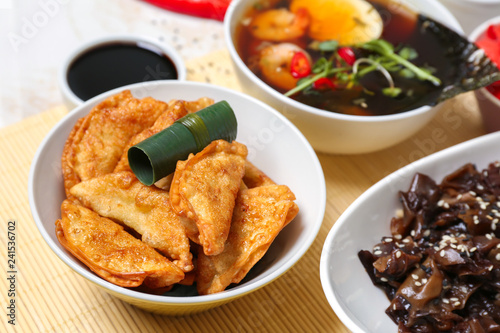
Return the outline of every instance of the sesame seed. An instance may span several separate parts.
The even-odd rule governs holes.
[[[424,234],[423,232],[424,237],[428,237],[430,235],[431,231],[429,230],[425,230]]]
[[[471,253],[476,251],[477,249],[477,247],[472,247],[470,250]]]
[[[453,305],[456,307],[460,306],[461,303],[458,301],[456,301]]]
[[[442,257],[446,256],[445,255],[445,250],[443,250],[445,249],[441,250],[440,255]]]
[[[388,279],[384,277],[383,277],[379,279],[383,282],[388,282]]]
[[[444,200],[442,199],[437,202],[437,206],[442,207],[444,203]]]
[[[448,304],[449,304],[449,300],[445,298],[443,298],[442,301],[443,303]]]
[[[465,286],[461,286],[460,289],[462,292],[463,293],[467,293],[468,291],[468,290]]]
[[[423,284],[427,283],[428,280],[425,278],[424,278],[420,281],[422,281],[422,285]]]
[[[396,304],[395,302],[393,305],[393,310],[395,311],[397,309]]]
[[[456,198],[459,200],[462,199],[463,195],[462,194],[458,194]]]
[[[396,258],[400,258],[401,256],[401,251],[397,251],[396,254]]]
[[[434,249],[436,252],[440,250],[440,247],[436,246],[434,246]],[[499,245],[500,245],[500,244],[499,243]]]
[[[411,236],[414,237],[415,237],[415,230],[412,230],[410,233]]]
[[[480,223],[479,218],[476,214],[475,216],[474,214],[473,219],[474,224],[476,224],[476,225]]]
[[[406,238],[401,241],[404,243],[410,243],[410,239]]]
[[[419,278],[419,276],[415,274],[413,274],[411,275],[414,280],[418,280]]]
[[[374,252],[374,255],[381,255],[382,253],[382,251],[378,250]]]
[[[469,194],[473,195],[471,196],[476,196],[477,195],[476,192],[472,191],[469,191]]]
[[[495,255],[495,259],[498,261],[500,261],[500,253],[498,253]]]
[[[456,245],[452,243],[451,245],[450,243],[450,247],[454,249],[458,248],[457,247],[457,245]]]
[[[491,224],[491,229],[494,230],[496,230],[496,224],[494,223]]]
[[[492,238],[491,234],[485,234],[485,237],[490,240],[492,240]]]
[[[415,285],[420,287],[422,285],[418,280],[417,282],[416,280]]]
[[[484,188],[481,184],[477,184],[476,188],[479,190],[484,190]]]
[[[455,302],[459,300],[458,298],[454,297],[453,297],[449,299],[451,300],[449,301]]]
[[[450,206],[446,201],[443,205],[443,208],[448,209],[450,208]]]
[[[493,220],[493,217],[489,215],[487,215],[486,218],[490,220]]]
[[[387,237],[389,238],[385,238],[384,241],[387,242],[392,242],[393,240],[394,239]]]
[[[488,266],[488,270],[491,271],[492,271],[494,267],[492,264],[489,268]]]
[[[393,236],[396,240],[401,240],[402,238],[403,237],[399,234],[397,234]]]

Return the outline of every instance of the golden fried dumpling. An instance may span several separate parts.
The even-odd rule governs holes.
[[[91,179],[80,183],[71,188],[70,192],[75,197],[85,206],[93,210],[102,216],[112,219],[132,229],[142,236],[142,241],[154,248],[169,258],[185,272],[193,270],[192,256],[189,241],[184,228],[179,218],[172,209],[169,200],[169,193],[156,187],[143,185],[132,172],[125,172],[113,173]]]
[[[149,246],[132,236],[119,225],[111,220],[100,216],[96,213],[84,207],[66,200],[62,202],[61,211],[62,218],[56,221],[56,233],[60,243],[77,258],[102,278],[114,284],[125,287],[136,287],[143,284],[149,288],[162,288],[176,283],[184,279],[184,273],[176,266]]]
[[[210,98],[206,97],[202,97],[194,101],[184,101],[186,109],[187,109],[189,113],[193,113],[205,108],[213,104],[214,104],[214,100]]]
[[[245,169],[245,161],[247,153],[246,146],[237,142],[229,143],[223,140],[215,140],[196,155],[190,155],[186,161],[178,161],[170,189],[172,208],[179,215],[186,228],[189,238],[202,246],[206,255],[215,255],[222,252],[230,228],[233,209]]]
[[[298,207],[294,202],[295,196],[286,185],[270,185],[241,190],[236,201],[230,233],[222,253],[214,256],[208,256],[200,251],[198,255],[197,268],[197,288],[199,294],[210,294],[220,292],[232,283],[239,283],[249,271],[264,255],[277,235],[298,213]]]
[[[152,125],[155,121],[167,108],[167,104],[149,97],[140,100],[133,97],[130,91],[126,90],[105,100],[93,108],[88,115],[77,122],[69,136],[65,145],[62,156],[62,168],[66,193],[69,197],[69,189],[81,181],[112,172],[116,166],[127,144],[133,136]]]
[[[252,188],[262,186],[272,185],[277,184],[263,172],[250,162],[247,159],[245,167],[245,173],[243,179],[244,183],[248,188]]]

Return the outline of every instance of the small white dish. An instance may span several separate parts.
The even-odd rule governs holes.
[[[483,125],[484,129],[488,132],[492,132],[500,130],[500,100],[484,87],[474,91],[478,104],[479,109],[481,113]],[[483,22],[472,30],[468,40],[475,42],[486,33],[487,30],[490,25],[496,25],[500,24],[500,0],[498,0],[498,7],[499,15]]]
[[[428,175],[437,182],[441,182],[442,178],[467,163],[473,163],[480,170],[500,157],[500,131],[477,138],[441,151],[417,161],[389,175],[370,188],[351,204],[335,223],[325,240],[320,261],[320,276],[323,289],[329,303],[342,322],[353,332],[360,332],[380,333],[397,332],[397,325],[384,313],[390,302],[382,290],[373,285],[358,257],[359,250],[369,250],[385,236],[390,236],[390,220],[401,206],[398,197],[398,190],[407,191],[414,174],[418,172]]]
[[[326,197],[325,181],[321,165],[314,151],[306,139],[294,125],[278,112],[260,101],[229,89],[201,83],[173,81],[153,81],[119,88],[98,96],[84,103],[66,116],[53,128],[40,145],[34,157],[29,176],[28,194],[32,214],[38,228],[44,239],[56,255],[74,271],[116,297],[150,311],[166,314],[177,315],[202,311],[230,301],[261,288],[286,272],[303,256],[315,239],[322,223],[325,211]],[[238,123],[237,141],[247,145],[249,153],[248,158],[252,162],[278,184],[286,184],[294,193],[300,211],[294,220],[279,234],[266,254],[249,273],[242,283],[221,293],[199,296],[160,296],[143,293],[114,285],[97,276],[68,252],[57,240],[54,223],[60,216],[60,206],[65,197],[61,167],[61,155],[68,136],[76,121],[87,114],[97,104],[108,97],[124,90],[129,89],[136,98],[151,97],[168,102],[173,99],[195,100],[201,97],[210,97],[216,101],[225,100],[230,104],[236,115]]]
[[[500,0],[440,0],[450,11],[457,19],[463,28],[463,29],[466,34],[470,34],[476,26],[487,20],[496,16],[500,15]]]
[[[85,42],[69,54],[59,70],[58,77],[59,85],[63,96],[64,102],[68,109],[71,110],[84,102],[71,88],[68,79],[68,72],[73,63],[88,52],[105,45],[114,44],[134,44],[141,48],[148,49],[158,54],[163,54],[173,62],[177,72],[177,80],[186,80],[186,67],[179,53],[171,46],[148,36],[128,34],[126,35],[112,35],[103,37]]]

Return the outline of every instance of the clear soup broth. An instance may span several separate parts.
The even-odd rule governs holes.
[[[431,69],[432,74],[441,80],[442,84],[438,86],[428,81],[424,81],[396,74],[392,74],[395,86],[400,87],[406,93],[393,97],[385,95],[380,91],[388,85],[387,80],[380,72],[376,71],[371,72],[361,78],[357,84],[349,86],[338,86],[333,89],[318,89],[314,91],[301,91],[289,97],[305,104],[328,111],[353,115],[385,115],[399,113],[414,109],[426,105],[432,105],[445,86],[451,81],[459,67],[447,57],[449,45],[446,45],[432,29],[428,29],[429,21],[424,17],[399,4],[381,0],[375,1],[368,1],[380,15],[383,23],[383,28],[381,38],[393,44],[396,50],[404,46],[408,46],[415,50],[418,56],[410,61],[416,65]],[[290,10],[291,0],[272,2],[267,1],[259,2],[248,10],[242,19],[236,31],[236,48],[240,56],[245,63],[258,77],[281,93],[285,93],[289,90],[273,83],[258,65],[262,57],[262,50],[269,45],[278,45],[282,43],[292,43],[306,51],[310,58],[310,63],[314,64],[320,57],[328,57],[328,53],[310,48],[316,42],[306,33],[299,37],[279,41],[256,37],[252,31],[253,27],[250,23],[258,15],[272,8]],[[353,47],[356,57],[369,57],[363,50]],[[335,22],[335,13],[331,13],[331,21]],[[281,71],[290,70],[283,64]]]

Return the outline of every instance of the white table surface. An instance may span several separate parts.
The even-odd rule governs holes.
[[[111,34],[131,33],[148,35],[173,46],[185,61],[225,47],[222,22],[188,16],[167,11],[138,0],[0,0],[0,128],[64,103],[57,82],[57,71],[67,55],[82,43],[86,41]]]

